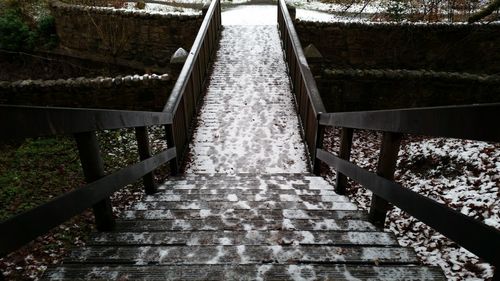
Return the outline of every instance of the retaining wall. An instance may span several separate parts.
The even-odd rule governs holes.
[[[131,11],[123,9],[117,9],[102,7],[91,7],[66,4],[55,0],[51,5],[51,12],[55,19],[57,34],[60,40],[60,49],[69,56],[74,51],[75,56],[90,59],[102,60],[103,57],[112,58],[118,61],[136,62],[136,64],[158,68],[162,68],[168,65],[171,55],[180,47],[190,50],[203,19],[202,13],[196,14],[182,14],[178,15],[170,14],[147,13],[143,11]]]
[[[145,75],[118,76],[113,78],[109,77],[64,79],[54,80],[24,80],[13,82],[0,82],[0,104],[23,105],[50,106],[97,108],[132,110],[161,111],[171,93],[175,80],[172,80],[169,75]]]

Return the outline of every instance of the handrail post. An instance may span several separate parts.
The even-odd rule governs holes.
[[[383,135],[379,159],[377,167],[377,175],[378,175],[392,181],[394,177],[399,150],[402,137],[402,134],[398,133],[394,133],[384,132]],[[375,194],[373,193],[369,214],[370,221],[377,226],[383,228],[384,224],[385,224],[386,214],[390,206],[388,202]]]
[[[313,163],[313,173],[318,176],[320,175],[321,171],[321,162],[316,156],[317,149],[319,149],[323,148],[324,134],[325,127],[319,124],[319,114],[316,120],[317,129],[316,134],[316,146],[314,150],[314,154],[312,159]]]
[[[167,147],[170,148],[176,147],[174,136],[174,133],[172,124],[167,124],[165,127],[166,135]],[[172,176],[174,176],[178,174],[179,169],[178,165],[178,161],[179,155],[177,155],[177,157],[171,160],[170,163],[170,172]]]
[[[340,158],[349,161],[350,159],[352,145],[353,137],[353,128],[342,127],[341,130],[339,157]],[[337,171],[335,188],[335,192],[339,194],[344,195],[348,186],[347,177],[343,174]]]
[[[95,132],[84,132],[82,133],[78,133],[74,135],[77,145],[85,179],[88,184],[105,176],[104,167],[100,152],[99,144],[96,137]],[[96,226],[99,231],[109,231],[113,229],[115,225],[115,220],[114,222],[112,207],[110,197],[104,199],[93,205],[93,211],[94,213]]]
[[[147,159],[151,157],[151,152],[148,135],[147,127],[143,126],[144,127],[135,127],[135,134],[137,142],[138,148],[139,159],[142,161]],[[157,189],[154,179],[154,175],[152,171],[143,176],[143,182],[146,194],[150,195],[156,193]]]

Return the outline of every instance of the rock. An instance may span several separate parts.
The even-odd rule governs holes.
[[[312,59],[310,58],[318,59],[322,59],[323,57],[321,53],[319,51],[313,44],[309,44],[305,49],[304,47],[304,54],[307,59]]]
[[[183,64],[186,60],[188,55],[187,51],[182,48],[179,48],[172,56],[170,60],[170,63],[174,64],[181,63]]]

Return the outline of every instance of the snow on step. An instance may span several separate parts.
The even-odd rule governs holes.
[[[301,135],[283,55],[277,25],[269,26],[225,26],[221,33],[220,46],[217,52],[204,102],[198,119],[210,122],[201,122],[194,132],[193,141],[190,147],[192,161],[188,164],[187,173],[304,173],[308,171],[307,159]]]
[[[189,246],[210,245],[226,245],[224,246],[237,245],[366,245],[397,246],[398,244],[393,234],[384,232],[377,232],[369,231],[365,232],[325,231],[197,231],[193,232],[185,231],[167,231],[165,232],[132,232],[110,233],[99,233],[95,234],[92,241],[86,245],[185,245]]]
[[[166,280],[181,281],[190,280],[194,281],[203,280],[337,280],[341,281],[364,280],[406,280],[423,281],[446,280],[439,269],[435,267],[413,267],[397,265],[385,266],[347,265],[343,264],[315,265],[294,265],[264,264],[262,265],[191,265],[156,266],[148,267],[143,266],[123,265],[119,266],[113,265],[68,265],[64,267],[49,271],[45,276],[51,280],[143,280],[162,281]]]
[[[188,231],[211,230],[220,230],[243,231],[259,230],[263,231],[272,230],[303,230],[307,231],[316,230],[353,231],[374,231],[378,230],[374,225],[364,220],[354,219],[294,219],[277,219],[271,214],[268,216],[262,215],[258,218],[244,218],[237,216],[226,218],[211,216],[201,219],[172,219],[150,220],[117,220],[117,230],[122,231]],[[357,216],[361,217],[364,213],[360,212]]]
[[[317,211],[311,210],[292,209],[274,210],[262,210],[251,209],[249,206],[245,206],[242,202],[237,202],[241,206],[237,209],[208,209],[194,210],[190,209],[170,210],[159,209],[153,210],[144,210],[124,211],[122,217],[126,219],[145,219],[149,220],[170,219],[204,219],[208,217],[220,217],[222,220],[227,219],[236,219],[240,218],[253,219],[278,219],[282,218],[297,219],[318,219],[335,217],[336,215],[335,211],[330,210],[330,211],[321,210]],[[356,206],[351,203],[339,203],[335,210],[356,210]]]
[[[236,246],[220,246],[150,246],[128,247],[83,247],[73,251],[65,261],[67,263],[79,262],[94,263],[109,263],[120,262],[138,265],[193,264],[259,264],[268,262],[279,263],[317,262],[330,263],[349,263],[382,264],[386,263],[395,264],[417,263],[414,251],[400,247],[395,248],[389,247],[353,247],[323,246],[319,247],[311,246],[283,246],[279,245],[265,246],[240,245]]]
[[[200,202],[194,201],[185,202],[169,201],[151,201],[134,204],[130,209],[137,210],[153,210],[157,209],[184,210],[216,209],[236,209],[269,210],[292,209],[299,209],[310,210],[325,211],[338,210],[341,203],[348,204],[350,210],[353,210],[351,203],[347,203],[341,198],[334,197],[330,202],[317,202],[313,204],[306,202],[282,201],[240,201],[236,202],[216,201],[204,201]]]

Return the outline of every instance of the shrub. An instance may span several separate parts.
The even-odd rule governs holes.
[[[404,0],[391,0],[387,3],[386,10],[387,15],[391,21],[402,21],[405,17],[405,13],[409,8],[409,4]]]
[[[0,17],[0,49],[3,49],[11,51],[19,51],[32,50],[34,46],[35,34],[31,31],[26,23],[22,19],[20,14],[18,10],[10,9],[3,13]]]
[[[58,42],[58,38],[56,34],[56,30],[55,21],[54,17],[50,16],[45,16],[39,20],[37,28],[37,36],[43,46],[48,48],[52,48],[56,46]]]

